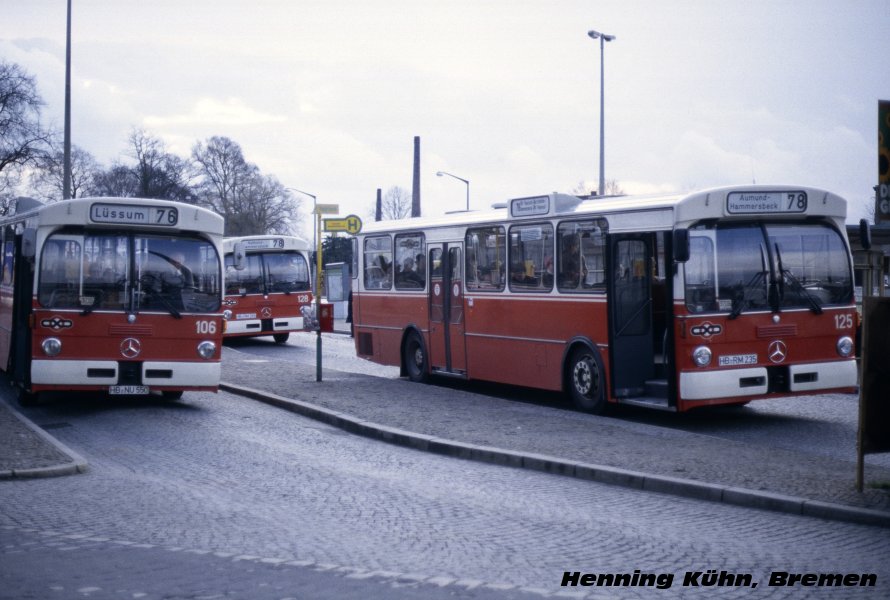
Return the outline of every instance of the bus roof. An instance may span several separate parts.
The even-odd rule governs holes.
[[[72,199],[46,204],[27,202],[25,212],[11,215],[0,222],[13,222],[25,219],[37,218],[36,224],[42,226],[61,226],[75,224],[114,228],[123,225],[136,225],[149,229],[203,232],[222,236],[224,229],[224,221],[223,217],[207,209],[189,204],[167,200],[132,198],[93,197]],[[156,213],[163,216],[159,223],[145,208],[175,209],[175,213],[168,210]]]
[[[846,218],[846,201],[838,195],[814,187],[783,185],[746,185],[715,188],[688,193],[626,196],[582,197],[559,193],[512,199],[492,210],[452,213],[441,217],[408,219],[370,223],[364,227],[362,234],[388,231],[409,230],[510,221],[516,219],[538,218],[543,219],[588,216],[607,218],[610,231],[656,231],[688,226],[698,221],[712,219],[747,219],[766,216],[789,219],[798,218],[802,215],[830,217],[842,221]]]
[[[307,241],[300,237],[285,235],[273,235],[257,235],[228,237],[223,239],[223,247],[224,253],[228,253],[233,252],[235,243],[240,242],[244,242],[244,248],[247,253],[272,250],[275,251],[309,251],[309,245]]]

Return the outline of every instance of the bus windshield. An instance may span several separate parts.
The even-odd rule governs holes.
[[[46,308],[74,308],[90,312],[94,310],[117,310],[135,312],[141,310],[161,310],[178,316],[180,311],[195,312],[214,312],[219,310],[221,299],[221,273],[219,256],[211,242],[192,237],[95,232],[61,231],[49,236],[42,249],[38,277],[38,302]]]
[[[234,269],[234,259],[230,253],[225,256],[226,271],[226,294],[233,295],[305,291],[310,289],[310,280],[309,267],[303,254],[293,252],[247,253],[245,269],[240,270]]]
[[[838,231],[825,223],[815,222],[788,224],[776,223],[745,222],[699,225],[690,229],[690,260],[684,265],[687,309],[692,313],[729,312],[732,319],[745,311],[779,310],[802,308],[821,313],[821,306],[846,304],[852,301],[853,285],[848,254],[845,243]]]

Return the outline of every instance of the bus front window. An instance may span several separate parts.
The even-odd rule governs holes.
[[[268,291],[277,292],[307,291],[310,287],[309,270],[305,258],[300,254],[295,253],[281,254],[274,254],[268,253],[263,255],[266,269]]]
[[[781,310],[789,308],[807,308],[819,313],[823,304],[846,304],[852,299],[852,285],[848,255],[844,241],[838,232],[825,223],[774,224],[757,222],[744,222],[715,225],[701,225],[690,229],[690,259],[684,266],[687,309],[692,313],[727,312],[733,318],[746,311]]]

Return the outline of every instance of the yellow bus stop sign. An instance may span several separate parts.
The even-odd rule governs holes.
[[[347,217],[335,219],[324,219],[323,222],[325,232],[345,232],[353,235],[359,233],[362,228],[362,221],[357,215],[348,215]]]

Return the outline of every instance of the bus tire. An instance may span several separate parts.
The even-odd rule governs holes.
[[[39,402],[39,393],[30,391],[22,387],[18,387],[16,392],[17,400],[20,406],[25,407],[36,406]]]
[[[289,338],[289,333],[276,333],[278,334],[273,334],[273,338],[276,343],[281,344],[285,343]]]
[[[181,399],[184,392],[181,390],[169,391],[171,390],[162,391],[162,399],[169,401],[176,401]]]
[[[571,354],[567,374],[567,385],[571,399],[577,409],[595,414],[600,414],[604,412],[606,405],[602,364],[596,351],[587,346],[582,346],[575,349]]]
[[[406,338],[403,348],[403,362],[405,372],[410,380],[414,382],[422,383],[428,381],[428,358],[422,338],[416,331],[412,331]]]

